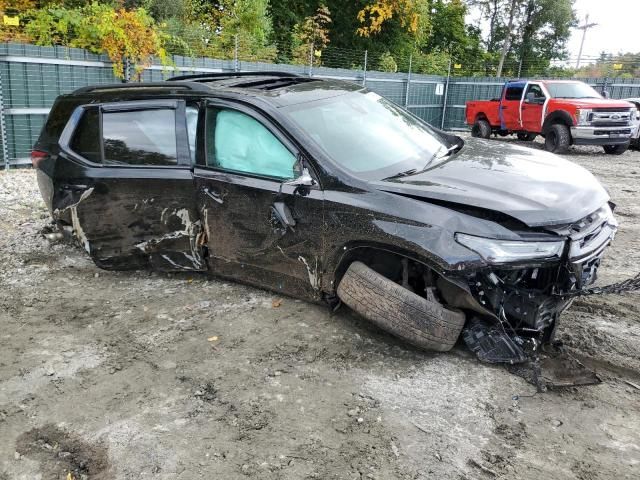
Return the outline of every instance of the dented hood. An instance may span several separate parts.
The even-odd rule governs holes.
[[[462,149],[456,154],[443,160],[433,162],[425,171],[409,176],[372,182],[376,188],[389,192],[477,207],[504,213],[532,227],[539,226],[572,223],[599,209],[609,198],[607,192],[589,171],[556,155],[540,150],[473,138],[469,138]]]

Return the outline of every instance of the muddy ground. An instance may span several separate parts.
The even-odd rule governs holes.
[[[502,368],[480,364],[461,345],[445,355],[419,352],[380,332],[344,309],[332,316],[325,308],[284,297],[280,304],[271,293],[198,275],[172,275],[143,272],[108,272],[97,269],[80,249],[65,243],[51,244],[38,233],[50,221],[38,192],[33,171],[0,173],[0,479],[298,479],[640,479],[640,295],[593,297],[577,301],[564,317],[560,336],[577,356],[600,373],[602,385],[536,394],[534,387]],[[640,271],[640,152],[628,152],[619,157],[601,155],[598,149],[577,148],[565,156],[591,170],[611,190],[621,228],[601,270],[602,284],[623,279]]]

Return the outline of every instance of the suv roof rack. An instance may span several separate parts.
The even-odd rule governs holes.
[[[169,84],[165,82],[143,82],[141,83],[127,83],[107,84],[88,86],[82,87],[73,91],[72,94],[80,94],[94,92],[121,90],[151,89],[154,90],[174,90],[178,89],[183,90],[206,91],[210,91],[209,87],[195,82],[186,82],[179,84]]]
[[[221,72],[198,74],[182,75],[169,78],[167,81],[185,81],[204,82],[210,80],[217,80],[238,77],[255,76],[278,77],[289,78],[302,77],[299,75],[294,73],[278,71],[256,71],[254,72],[247,71],[243,72]]]

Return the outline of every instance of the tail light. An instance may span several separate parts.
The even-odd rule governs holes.
[[[33,150],[31,153],[31,161],[34,168],[39,168],[40,164],[47,158],[48,158],[49,154],[46,152],[38,150]]]

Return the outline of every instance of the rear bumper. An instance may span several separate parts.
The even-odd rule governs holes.
[[[636,132],[636,125],[632,126],[599,127],[583,126],[579,126],[571,127],[571,133],[574,145],[616,145],[628,143],[632,137]]]

